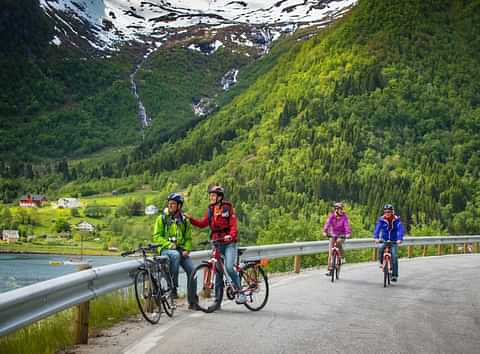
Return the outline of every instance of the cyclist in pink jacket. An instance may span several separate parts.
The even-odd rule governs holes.
[[[345,212],[343,203],[339,202],[334,204],[334,211],[329,215],[325,224],[323,228],[323,235],[330,238],[328,260],[328,271],[326,274],[327,276],[331,276],[332,265],[331,262],[331,255],[332,251],[333,237],[337,238],[337,245],[340,251],[341,256],[343,257],[343,248],[342,246],[344,238],[345,239],[351,236],[351,229],[348,217]]]

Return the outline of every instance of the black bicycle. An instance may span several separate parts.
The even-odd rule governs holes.
[[[122,253],[122,256],[126,256],[141,253],[144,262],[138,268],[134,281],[136,299],[143,317],[149,322],[153,324],[158,323],[161,315],[162,308],[169,317],[172,317],[176,306],[174,293],[173,282],[169,267],[169,256],[160,256],[155,253],[160,245],[151,245]],[[148,253],[154,253],[152,257],[148,257]]]

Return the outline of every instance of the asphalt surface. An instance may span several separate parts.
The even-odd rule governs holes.
[[[480,353],[480,254],[407,259],[400,260],[400,281],[388,288],[383,288],[383,277],[377,263],[347,264],[343,267],[340,281],[333,283],[324,275],[326,269],[308,270],[298,275],[294,274],[271,277],[270,301],[261,312],[253,312],[231,302],[224,303],[221,310],[212,314],[190,311],[181,306],[173,319],[162,317],[158,325],[152,326],[140,321],[117,327],[116,333],[93,339],[91,345],[78,347],[72,352],[80,354],[100,353],[105,354],[133,353],[138,354],[171,353],[336,353],[348,354],[379,353]]]

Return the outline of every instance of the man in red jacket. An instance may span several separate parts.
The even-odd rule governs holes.
[[[237,290],[240,290],[240,279],[238,274],[234,268],[237,256],[237,219],[232,204],[224,199],[224,189],[220,186],[216,185],[209,188],[208,191],[210,203],[206,212],[202,219],[195,219],[189,215],[187,215],[192,225],[202,228],[209,226],[211,230],[211,239],[219,242],[219,250],[224,257],[226,269],[231,278],[233,283]],[[240,292],[236,294],[236,304],[242,304],[246,302],[246,298],[244,294]],[[223,284],[219,284],[219,289],[223,292]]]

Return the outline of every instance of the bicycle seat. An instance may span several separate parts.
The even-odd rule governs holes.
[[[169,257],[167,256],[155,256],[153,257],[155,261],[161,264],[165,264],[165,263],[169,262]]]
[[[243,248],[238,248],[237,253],[238,251],[238,256],[241,256],[244,252],[245,254],[246,248],[247,247],[241,247]]]

